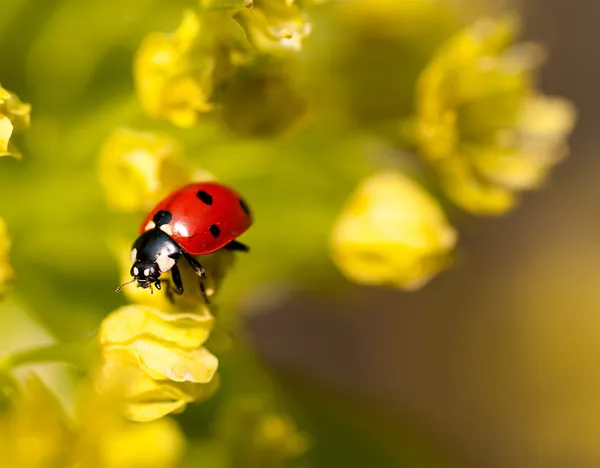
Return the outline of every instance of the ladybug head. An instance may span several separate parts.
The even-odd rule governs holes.
[[[151,292],[153,283],[159,291],[161,288],[159,277],[161,273],[156,262],[136,260],[129,273],[133,276],[133,279],[120,285],[115,291],[119,293],[123,286],[136,282],[138,283],[138,287],[146,288],[150,288]]]
[[[139,287],[146,288],[151,288],[152,284],[157,282],[159,277],[161,274],[157,263],[152,261],[147,261],[137,260],[133,265],[130,271],[134,281],[137,281]],[[157,285],[159,289],[161,287]]]

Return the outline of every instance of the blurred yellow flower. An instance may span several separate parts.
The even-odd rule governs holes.
[[[516,203],[517,192],[539,186],[549,169],[566,154],[565,140],[574,125],[575,113],[573,106],[564,99],[540,96],[533,87],[533,71],[540,64],[542,52],[533,44],[511,45],[516,29],[516,21],[512,16],[499,20],[483,19],[456,34],[441,47],[420,76],[417,91],[417,140],[423,154],[439,173],[442,184],[450,198],[464,209],[477,214],[497,214],[506,212]]]
[[[210,111],[213,107],[212,101],[214,88],[226,77],[232,73],[232,63],[235,59],[235,49],[243,46],[245,40],[242,30],[229,14],[222,12],[207,12],[200,16],[189,9],[184,15],[182,22],[176,31],[171,35],[159,33],[150,34],[143,42],[136,56],[134,66],[134,77],[139,99],[147,114],[154,118],[165,119],[178,126],[186,128],[192,127],[197,121],[198,114]]]
[[[76,441],[74,431],[69,427],[64,413],[58,402],[40,380],[31,376],[25,379],[19,397],[14,400],[12,407],[3,412],[0,418],[0,466],[8,468],[35,468],[57,466],[68,466],[69,453],[67,448]]]
[[[161,199],[173,190],[189,182],[212,179],[211,175],[203,171],[195,171],[182,162],[181,149],[177,141],[166,135],[152,132],[141,132],[125,128],[121,128],[115,131],[106,141],[99,156],[99,179],[108,202],[112,208],[123,212],[142,211],[150,209]]]
[[[132,422],[124,417],[122,409],[127,402],[124,398],[126,389],[131,376],[125,372],[115,378],[99,392],[94,385],[84,386],[79,396],[80,405],[78,411],[79,421],[77,446],[75,448],[75,458],[82,467],[91,468],[171,468],[177,466],[182,456],[185,442],[183,435],[175,423],[168,418],[143,424]],[[94,380],[100,377],[96,372]]]
[[[2,218],[0,218],[0,298],[4,296],[7,290],[8,284],[15,274],[9,260],[9,255],[11,244],[9,239],[6,225]]]
[[[22,130],[28,127],[30,123],[30,116],[31,106],[20,101],[17,96],[0,86],[0,156],[9,156],[20,157],[20,153],[13,148],[9,143],[14,131]]]
[[[311,24],[307,15],[303,10],[301,3],[296,0],[248,0],[248,9],[242,9],[236,17],[245,29],[253,45],[263,52],[272,53],[301,50],[303,40],[311,33]]]
[[[218,365],[218,359],[202,346],[208,338],[213,326],[213,318],[205,306],[203,313],[165,312],[147,306],[131,305],[116,310],[103,321],[99,335],[104,361],[98,384],[100,388],[112,385],[112,381],[124,373],[130,376],[126,391],[127,402],[126,413],[132,420],[147,421],[159,418],[172,412],[182,411],[188,403],[208,397],[214,391],[216,383],[215,376]]]
[[[68,417],[49,390],[36,378],[26,378],[21,387],[21,396],[15,400],[13,406],[0,417],[0,463],[3,468],[33,468],[79,466],[87,468],[168,468],[176,466],[181,457],[184,443],[182,433],[172,420],[164,419],[146,424],[133,423],[119,415],[120,395],[116,388],[101,394],[88,389],[80,393],[79,405],[75,421]]]
[[[451,251],[456,243],[456,232],[448,223],[442,210],[435,200],[415,182],[400,173],[384,172],[371,177],[360,185],[343,210],[335,224],[331,236],[331,254],[334,262],[349,279],[362,284],[387,284],[406,289],[415,289],[420,287],[432,277],[449,264]]]
[[[309,442],[306,435],[299,431],[293,419],[285,414],[274,413],[263,399],[248,397],[243,397],[234,400],[223,410],[218,420],[217,431],[217,438],[224,446],[229,462],[228,466],[242,466],[250,468],[275,467],[285,466],[290,459],[300,456],[308,450]]]

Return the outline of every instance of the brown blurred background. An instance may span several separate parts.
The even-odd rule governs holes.
[[[555,170],[545,189],[526,195],[517,211],[501,219],[462,218],[461,256],[453,267],[416,294],[350,286],[325,298],[310,291],[298,291],[270,304],[251,307],[246,312],[251,338],[256,343],[263,358],[284,375],[308,378],[320,391],[341,392],[364,404],[401,434],[407,427],[433,439],[465,467],[600,467],[600,190],[600,137],[597,130],[600,117],[600,61],[597,46],[600,41],[600,3],[596,0],[526,0],[522,5],[525,38],[545,43],[551,54],[542,72],[540,86],[545,93],[572,98],[579,110],[579,123],[572,138],[572,156]]]

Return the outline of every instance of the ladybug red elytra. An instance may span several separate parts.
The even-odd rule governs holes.
[[[252,225],[252,217],[247,204],[239,194],[227,186],[214,182],[188,184],[173,192],[159,203],[147,216],[142,223],[139,236],[133,245],[131,253],[132,267],[130,271],[133,279],[117,288],[118,293],[123,285],[137,281],[139,287],[152,289],[152,285],[161,290],[160,275],[170,271],[174,290],[177,294],[183,294],[183,285],[177,264],[183,257],[201,278],[205,277],[205,272],[198,260],[193,256],[208,254],[223,248],[228,250],[248,252],[249,248],[235,239],[242,234]]]

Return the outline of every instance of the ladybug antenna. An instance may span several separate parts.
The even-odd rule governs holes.
[[[133,279],[122,284],[115,289],[115,292],[118,293],[119,293],[124,286],[132,283],[136,281],[136,280],[134,277]]]

